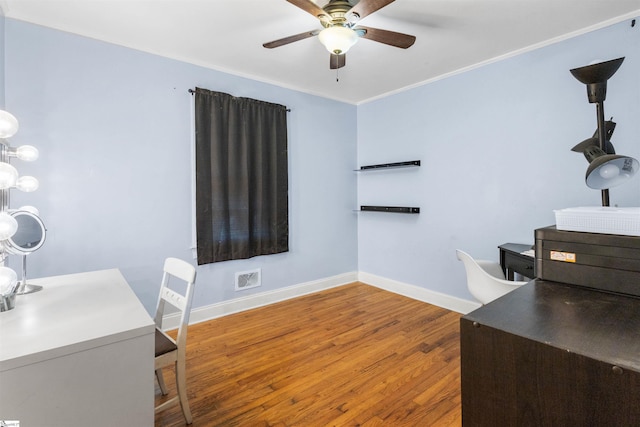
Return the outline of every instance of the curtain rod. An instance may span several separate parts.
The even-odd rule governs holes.
[[[192,95],[196,93],[197,92],[193,89],[188,89],[188,92]],[[287,112],[291,112],[291,109],[287,108],[286,110]]]

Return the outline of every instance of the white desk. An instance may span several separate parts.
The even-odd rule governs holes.
[[[114,269],[30,280],[29,283],[44,286],[42,291],[17,297],[15,309],[0,313],[0,420],[20,420],[21,427],[88,426],[152,426],[154,421],[154,323],[119,271]]]

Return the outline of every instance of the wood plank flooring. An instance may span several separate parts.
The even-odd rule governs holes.
[[[355,283],[190,326],[187,351],[187,389],[195,426],[364,426],[461,426],[460,389],[459,314],[359,283]],[[156,427],[185,426],[180,407],[176,406],[156,415]],[[169,397],[175,395],[175,382],[171,369],[165,369],[165,381],[170,389]],[[163,400],[156,384],[156,404]]]

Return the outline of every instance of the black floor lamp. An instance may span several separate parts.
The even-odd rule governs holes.
[[[614,148],[610,141],[615,125],[613,121],[605,122],[603,102],[606,98],[607,84],[608,79],[613,76],[622,64],[624,57],[569,70],[577,80],[587,85],[587,91],[589,103],[595,103],[597,112],[597,129],[593,137],[585,140],[573,147],[573,151],[582,152],[589,163],[585,179],[588,187],[601,190],[602,198],[602,206],[609,206],[609,188],[622,184],[632,177],[640,169],[640,164],[636,159],[626,156],[616,155]]]

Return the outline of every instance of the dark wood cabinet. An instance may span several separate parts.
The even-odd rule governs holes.
[[[610,294],[553,282],[535,280],[461,318],[462,412],[464,426],[640,426],[640,299]]]

